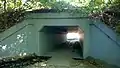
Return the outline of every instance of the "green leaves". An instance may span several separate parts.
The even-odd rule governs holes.
[[[84,16],[88,16],[89,14],[93,14],[98,15],[105,12],[104,11],[104,10],[108,9],[112,11],[116,11],[116,12],[120,13],[120,0],[108,0],[108,2],[105,2],[105,0],[69,0],[69,3],[67,0],[59,1],[59,2],[56,0],[27,0],[27,3],[26,1],[23,5],[22,0],[0,0],[0,9],[3,14],[4,11],[4,13],[16,11],[18,9],[23,9],[27,10],[32,9],[32,10],[37,9],[47,9],[45,8],[49,9],[47,8],[57,9],[58,12],[67,12],[71,14],[75,14],[80,15],[84,17]],[[109,18],[107,19],[103,19],[105,20],[104,22],[111,25],[115,26],[116,31],[118,32],[118,29],[120,32],[120,24],[115,25],[114,23],[118,22],[118,19],[116,22],[110,23],[113,21],[108,21],[113,19],[117,18],[113,15],[112,14],[113,18],[110,18],[106,16],[106,18]],[[6,19],[1,16],[2,18],[1,17],[2,23],[3,21],[2,19]],[[18,19],[19,15],[18,17],[14,17]],[[14,22],[18,22],[16,21],[11,21]],[[21,10],[20,13],[22,13]],[[109,17],[109,12],[108,15]],[[107,22],[105,21],[108,20]],[[116,15],[118,15],[117,13]]]
[[[50,1],[48,0],[40,0],[40,2],[44,4]]]
[[[19,7],[22,5],[22,1],[20,0],[18,2],[17,0],[16,6]]]
[[[98,6],[104,3],[104,1],[102,0],[95,0],[94,3],[97,7]]]

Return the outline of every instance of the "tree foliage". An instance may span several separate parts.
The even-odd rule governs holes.
[[[24,19],[24,17],[23,13],[28,10],[43,9],[57,9],[59,13],[60,12],[68,12],[72,14],[77,14],[77,15],[79,14],[83,16],[89,16],[93,18],[97,18],[101,19],[104,23],[117,32],[120,33],[120,6],[119,8],[120,4],[120,0],[58,0],[60,1],[56,0],[0,0],[0,24],[5,27],[1,27],[0,30],[4,29],[5,31],[5,29],[10,27],[6,26],[6,27],[4,26],[5,24],[9,22],[9,24],[12,23],[16,23],[20,21],[23,16]],[[8,17],[11,16],[13,17]],[[4,25],[2,25],[3,23]],[[11,14],[13,15],[10,15]]]

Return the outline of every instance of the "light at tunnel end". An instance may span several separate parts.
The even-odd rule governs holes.
[[[66,37],[67,39],[67,41],[75,42],[80,40],[81,36],[79,33],[67,33]]]

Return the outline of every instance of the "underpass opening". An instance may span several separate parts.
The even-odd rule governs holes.
[[[64,55],[68,56],[68,54],[70,58],[76,58],[74,57],[82,59],[83,57],[83,48],[84,34],[83,30],[78,26],[45,26],[40,30],[39,35],[39,49],[40,55],[55,56],[56,54],[63,55]]]

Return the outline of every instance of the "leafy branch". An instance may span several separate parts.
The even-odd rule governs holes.
[[[0,18],[0,25],[4,26],[5,27],[0,27],[0,30],[1,32],[5,30],[6,28],[7,30],[10,26],[7,25],[15,23],[13,24],[15,24],[21,20],[23,20],[23,19],[25,15],[23,15],[26,10],[30,10],[43,9],[55,9],[59,12],[67,12],[71,14],[75,14],[85,17],[85,16],[89,16],[96,19],[97,18],[101,19],[104,23],[117,32],[120,33],[120,6],[119,8],[120,4],[120,1],[118,0],[108,0],[106,3],[106,0],[72,0],[68,2],[64,1],[66,0],[61,1],[53,0],[26,0],[23,4],[22,0],[0,0],[0,7],[1,11]],[[11,16],[13,17],[8,17]],[[3,28],[4,30],[2,30]],[[13,15],[10,15],[11,14]]]

